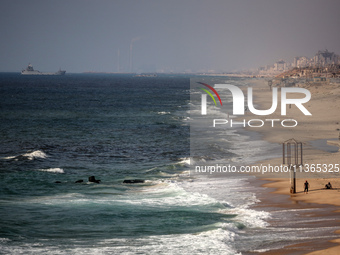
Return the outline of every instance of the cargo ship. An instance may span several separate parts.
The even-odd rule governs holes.
[[[41,72],[37,70],[34,70],[33,66],[30,63],[25,70],[24,68],[21,72],[22,75],[65,75],[66,71],[64,70],[58,69],[60,70],[54,73],[47,73]]]

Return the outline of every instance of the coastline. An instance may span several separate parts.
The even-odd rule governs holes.
[[[338,138],[340,125],[340,119],[337,114],[340,110],[340,84],[310,85],[304,85],[300,86],[308,89],[312,95],[311,100],[304,105],[312,114],[312,116],[305,116],[295,105],[291,108],[287,109],[287,116],[281,116],[280,109],[280,105],[274,113],[267,117],[269,119],[294,119],[298,120],[298,126],[291,128],[286,128],[278,125],[274,128],[267,124],[260,128],[247,128],[248,130],[255,131],[261,134],[263,140],[273,143],[280,144],[289,139],[293,138],[303,143],[303,164],[325,164],[332,165],[339,164],[340,152],[328,152],[324,150],[320,150],[319,146],[312,145],[310,141],[319,140],[324,143],[328,140]],[[339,174],[330,172],[324,173],[306,172],[302,171],[297,173],[297,187],[296,194],[289,194],[290,180],[286,174],[255,174],[258,179],[267,182],[261,186],[273,189],[270,195],[276,194],[275,197],[283,195],[288,198],[285,203],[281,198],[276,202],[276,206],[283,206],[289,208],[289,203],[299,204],[299,206],[304,206],[312,204],[324,210],[331,210],[328,214],[339,215],[340,197],[339,199],[340,183]],[[339,254],[340,250],[340,239],[333,239],[326,242],[308,243],[314,248],[305,250],[306,246],[302,244],[285,247],[289,250],[274,250],[262,253],[267,255],[274,254],[291,254],[292,250],[296,254],[307,254],[311,255],[328,254]],[[254,84],[253,93],[255,97],[254,102],[258,105],[260,105],[259,109],[270,109],[271,103],[272,93],[265,80],[250,80]],[[282,158],[275,158],[256,163],[255,165],[265,165],[280,166],[282,163]],[[304,194],[303,189],[303,183],[307,179],[310,184],[310,190],[308,194]],[[325,183],[331,182],[333,189],[329,190],[324,189]],[[248,113],[245,117],[246,121],[255,117]],[[265,207],[268,202],[264,201],[259,204],[259,207]],[[256,116],[255,118],[265,120],[266,116]],[[336,224],[340,227],[339,222],[333,222]],[[288,96],[295,97],[294,93]],[[340,230],[335,232],[340,235]],[[278,204],[281,202],[285,204]]]
[[[268,212],[272,215],[268,221],[270,228],[280,230],[289,235],[297,237],[281,243],[281,248],[276,247],[273,249],[267,248],[259,254],[271,255],[291,255],[289,254],[300,255],[307,254],[316,250],[322,250],[334,247],[335,244],[329,241],[336,239],[337,235],[334,233],[340,226],[334,226],[334,219],[339,215],[335,212],[338,207],[327,204],[318,204],[292,200],[288,195],[275,192],[277,189],[277,183],[273,180],[267,180],[256,178],[249,183],[255,187],[261,187],[264,189],[256,194],[260,202],[255,204],[250,208]],[[260,252],[251,252],[247,255],[256,255]]]

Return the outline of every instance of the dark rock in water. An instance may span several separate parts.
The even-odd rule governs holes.
[[[96,181],[95,176],[90,176],[88,180],[90,181],[88,182],[92,182],[99,183],[101,182],[101,180],[97,180]]]
[[[144,183],[145,181],[146,180],[138,179],[133,179],[129,180],[124,180],[123,183],[127,183],[131,184],[138,183]]]
[[[82,183],[84,181],[81,179],[76,181],[74,182],[76,183]]]
[[[61,182],[60,181],[56,181],[55,183],[60,184]]]

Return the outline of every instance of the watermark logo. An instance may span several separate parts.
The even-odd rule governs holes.
[[[213,100],[215,104],[216,107],[217,105],[216,101],[214,97],[211,93],[211,92],[206,89],[202,88],[199,88],[204,91],[207,93],[207,94],[206,94],[202,94],[201,101],[202,106],[201,109],[201,113],[202,115],[206,115],[207,113],[207,95],[208,94]],[[218,98],[221,105],[222,107],[223,105],[223,104],[219,95],[215,89],[211,86],[205,83],[199,82],[198,83],[202,85],[203,85],[208,88],[212,91],[214,92],[214,93],[217,97]]]
[[[304,115],[313,115],[302,105],[308,102],[311,98],[311,93],[306,89],[302,88],[298,88],[282,87],[281,90],[281,115],[286,115],[286,111],[287,105],[294,105],[298,107]],[[226,84],[215,84],[215,88],[228,89],[232,93],[233,101],[233,115],[244,115],[245,108],[245,97],[242,90],[238,87],[234,85]],[[272,105],[269,109],[265,110],[261,110],[255,109],[253,102],[253,95],[252,88],[248,87],[247,103],[249,111],[256,115],[262,116],[267,115],[274,113],[277,108],[278,102],[278,96],[277,88],[273,88],[272,93]],[[201,114],[206,116],[207,112],[207,100],[206,102],[207,95],[202,93],[202,103]],[[288,99],[287,96],[288,93],[300,93],[305,95],[305,98],[293,99]],[[216,90],[211,86],[207,84],[198,82],[201,84],[211,89],[215,94],[218,98],[222,107],[222,102],[220,97]],[[216,101],[212,94],[208,90],[201,88],[210,95],[216,106]]]
[[[240,116],[245,115],[245,109],[247,109],[253,114],[259,116],[267,116],[273,114],[277,110],[278,104],[278,88],[273,88],[271,98],[272,103],[270,109],[260,110],[255,108],[253,98],[253,91],[251,87],[247,87],[247,100],[245,100],[245,96],[242,90],[238,86],[227,84],[215,84],[214,87],[202,82],[196,82],[199,84],[203,85],[214,93],[220,101],[221,106],[223,105],[221,98],[216,89],[228,89],[232,96],[233,109],[232,114],[236,116]],[[311,95],[310,91],[304,88],[288,87],[282,87],[280,100],[281,102],[281,116],[287,115],[287,107],[294,105],[305,115],[312,115],[303,104],[307,103],[311,99]],[[286,120],[274,119],[269,119],[263,120],[257,119],[247,120],[248,126],[255,127],[262,127],[266,121],[270,122],[273,128],[275,121],[280,121],[283,127],[294,127],[297,125],[297,121],[293,119]],[[201,115],[207,115],[207,95],[209,95],[217,107],[217,103],[212,93],[208,90],[204,88],[199,88],[207,94],[201,94]],[[233,120],[219,119],[214,119],[213,126],[230,123]],[[287,94],[293,93],[302,96],[298,98],[289,98]],[[293,125],[284,125],[286,121],[295,123]],[[247,125],[245,119],[241,124],[243,123],[243,127]],[[245,105],[245,101],[247,101],[247,105]],[[234,123],[240,124],[238,123],[234,121]]]

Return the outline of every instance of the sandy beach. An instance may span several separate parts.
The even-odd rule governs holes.
[[[277,110],[269,116],[256,116],[248,112],[247,119],[294,119],[298,121],[298,125],[294,127],[282,127],[279,122],[275,122],[275,126],[271,128],[271,123],[267,124],[260,128],[248,128],[249,130],[256,131],[262,134],[264,140],[274,143],[281,144],[285,141],[293,138],[303,144],[303,163],[304,167],[296,173],[296,194],[290,194],[290,179],[288,173],[255,174],[260,178],[271,182],[264,184],[265,187],[274,188],[273,193],[289,196],[291,202],[300,202],[317,204],[324,206],[336,207],[335,213],[339,214],[340,198],[340,174],[338,170],[340,162],[340,152],[336,150],[339,143],[340,117],[340,83],[328,83],[326,84],[297,84],[297,86],[308,89],[312,96],[310,101],[304,104],[307,110],[311,112],[312,116],[306,116],[294,105],[287,107],[287,116],[281,116],[280,100],[279,98]],[[253,84],[254,103],[258,109],[269,109],[271,105],[272,92],[266,80],[255,80]],[[334,246],[330,248],[316,246],[313,252],[305,251],[304,254],[340,254],[340,238],[335,240],[330,240],[326,247]],[[277,158],[260,162],[256,165],[265,165],[278,166],[282,165],[282,158]],[[304,183],[307,179],[310,185],[308,194],[303,193]],[[273,251],[266,254],[292,254],[284,250],[279,251]],[[288,93],[288,98],[300,98],[305,95]],[[316,166],[323,166],[325,170],[315,172]],[[329,181],[332,185],[333,189],[325,189],[325,186]],[[327,147],[327,143],[331,139],[330,143],[335,147]],[[280,98],[280,89],[278,87],[278,97]],[[300,252],[305,250],[301,247]],[[328,148],[333,149],[327,152]]]

